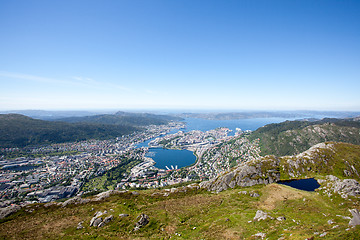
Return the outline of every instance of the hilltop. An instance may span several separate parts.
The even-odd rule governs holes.
[[[360,146],[341,143],[322,143],[299,155],[279,158],[268,157],[248,162],[236,167],[229,173],[219,177],[216,181],[237,179],[236,175],[228,176],[233,172],[239,172],[240,168],[251,168],[260,169],[257,177],[250,172],[249,183],[251,177],[259,182],[242,187],[235,184],[229,188],[212,190],[204,184],[201,189],[197,184],[168,189],[129,191],[108,191],[94,197],[69,199],[65,202],[29,205],[14,214],[3,219],[0,225],[0,234],[3,239],[163,239],[233,239],[258,239],[262,238],[275,239],[318,239],[357,239],[360,233],[360,227],[349,225],[352,215],[359,207],[360,185],[355,179],[359,180]],[[273,177],[274,182],[280,179],[286,179],[292,174],[296,177],[315,177],[321,184],[321,188],[315,192],[308,192],[273,183],[268,178]],[[346,192],[349,188],[338,186],[353,183],[353,188]],[[100,227],[90,226],[90,223],[97,225],[103,221]],[[310,163],[310,168],[304,166]]]

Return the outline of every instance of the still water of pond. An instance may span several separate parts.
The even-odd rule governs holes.
[[[313,178],[309,178],[309,179],[289,180],[277,182],[280,184],[286,185],[300,190],[311,191],[316,191],[314,190],[321,186],[320,185],[317,181],[317,180]]]

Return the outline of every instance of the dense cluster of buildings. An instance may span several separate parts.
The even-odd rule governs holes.
[[[114,187],[119,189],[136,188],[156,188],[189,181],[196,179],[203,180],[212,178],[228,170],[236,164],[259,157],[260,150],[257,141],[250,142],[247,138],[245,133],[238,128],[234,136],[228,136],[230,130],[226,128],[219,128],[204,132],[198,130],[187,132],[179,131],[173,134],[168,134],[171,130],[183,128],[185,124],[173,122],[167,125],[151,126],[145,131],[140,132],[110,140],[92,140],[79,142],[56,144],[27,150],[33,154],[40,154],[42,157],[34,158],[25,157],[14,159],[0,159],[0,208],[16,202],[47,202],[82,194],[83,184],[91,179],[99,178],[110,169],[118,166],[125,159],[141,159],[140,163],[132,167],[128,174],[124,174],[121,179],[117,179],[117,183]],[[154,167],[155,161],[146,155],[150,147],[162,147],[174,149],[186,149],[194,152],[198,159],[195,164],[190,167],[182,168],[159,169]],[[149,146],[138,146],[143,142],[151,139]],[[57,155],[55,154],[69,152],[75,154]],[[17,148],[10,151],[18,151]]]
[[[108,170],[118,165],[121,161],[121,156],[127,154],[131,157],[132,151],[138,144],[144,141],[167,133],[175,128],[180,128],[185,127],[183,123],[172,122],[167,125],[152,125],[147,128],[146,131],[138,132],[112,140],[93,140],[77,142],[57,144],[36,148],[26,149],[31,154],[40,154],[43,156],[38,158],[24,157],[13,159],[8,159],[0,158],[0,207],[6,206],[15,202],[48,202],[54,200],[73,196],[79,192],[85,179],[89,179],[103,174]],[[58,153],[68,152],[66,151],[77,152],[77,154],[54,156]],[[22,149],[11,149],[11,151],[19,151]]]

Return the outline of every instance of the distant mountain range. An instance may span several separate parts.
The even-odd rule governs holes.
[[[168,123],[169,121],[178,119],[180,118],[161,115],[118,112],[114,115],[109,114],[81,117],[66,118],[61,121],[48,121],[35,119],[19,114],[0,114],[0,147],[19,147],[32,146],[42,144],[59,143],[85,140],[90,139],[110,139],[142,130],[144,126],[151,125],[159,125]]]
[[[314,118],[321,119],[326,117],[345,118],[349,118],[353,117],[360,116],[360,112],[331,111],[244,111],[242,112],[223,112],[201,113],[185,113],[177,114],[176,116],[187,118],[199,118],[213,120],[228,120],[241,119],[262,118],[291,118],[295,119]]]
[[[36,110],[11,110],[7,111],[0,111],[0,114],[18,114],[27,116],[32,118],[44,120],[53,120],[62,118],[73,117],[78,117],[91,116],[101,114],[110,113],[110,112],[80,111],[56,111]]]
[[[183,118],[166,115],[158,115],[146,113],[132,113],[120,111],[114,114],[106,114],[90,116],[78,117],[73,117],[57,119],[60,121],[72,123],[80,123],[78,122],[87,123],[99,123],[104,124],[125,125],[145,126],[148,125],[159,125],[168,123],[169,121],[180,120]]]

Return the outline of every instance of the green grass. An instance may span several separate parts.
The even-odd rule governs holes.
[[[348,209],[359,208],[358,201],[345,200],[336,195],[330,198],[320,193],[300,191],[283,185],[272,184],[267,186],[262,185],[245,188],[238,188],[225,191],[215,194],[202,190],[189,190],[185,193],[172,193],[167,197],[160,195],[151,195],[155,192],[165,192],[165,190],[149,190],[139,191],[140,195],[134,197],[130,192],[114,195],[101,202],[93,202],[82,205],[71,205],[65,208],[55,207],[46,208],[41,204],[37,204],[24,209],[35,209],[32,213],[22,210],[4,220],[0,225],[0,239],[142,239],[203,239],[255,239],[254,234],[264,232],[268,239],[278,239],[282,237],[289,239],[302,239],[313,236],[317,237],[316,232],[322,233],[327,232],[325,239],[356,239],[360,234],[360,227],[346,231],[349,221],[335,215],[350,216]],[[115,219],[102,228],[89,227],[89,222],[95,212],[104,210],[113,215]],[[275,220],[268,220],[257,222],[252,221],[258,209],[262,209],[274,217],[285,216],[286,220],[282,222]],[[132,232],[137,216],[143,213],[147,214],[150,218],[150,223],[136,232]],[[252,197],[237,193],[240,191],[257,191],[261,197]],[[84,229],[77,230],[76,225],[83,220]],[[131,215],[124,218],[118,217],[122,212]],[[328,225],[327,220],[333,220],[336,224]],[[286,194],[287,199],[277,198]],[[339,226],[333,229],[335,225]]]

